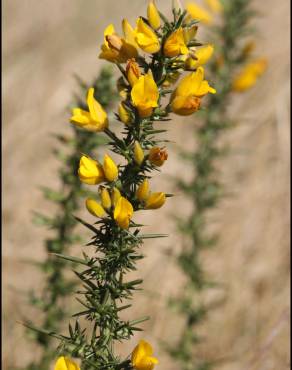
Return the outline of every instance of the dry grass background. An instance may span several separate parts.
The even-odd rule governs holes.
[[[257,52],[269,59],[269,69],[256,87],[243,95],[234,97],[229,111],[239,123],[223,140],[231,146],[231,153],[221,166],[222,179],[232,193],[209,218],[213,228],[220,231],[221,238],[219,246],[204,256],[205,266],[213,278],[227,285],[227,301],[221,308],[213,311],[200,330],[207,338],[208,346],[202,346],[201,355],[229,359],[217,368],[225,370],[283,370],[289,368],[289,296],[290,292],[289,277],[289,200],[289,140],[290,134],[289,45],[290,5],[288,0],[254,0],[254,7],[262,13],[257,20]],[[56,186],[58,181],[56,174],[58,164],[52,153],[55,142],[50,134],[61,131],[69,133],[68,114],[65,110],[75,87],[72,74],[77,73],[87,80],[96,74],[101,64],[97,57],[98,46],[102,39],[102,31],[110,21],[118,25],[122,17],[127,17],[133,22],[137,14],[145,14],[146,0],[76,0],[26,1],[6,0],[3,4],[4,16],[3,79],[4,85],[3,168],[4,172],[3,251],[4,304],[3,309],[3,364],[5,369],[12,365],[23,365],[37,355],[37,351],[25,338],[22,327],[17,323],[25,313],[33,317],[36,313],[26,306],[23,291],[42,286],[39,273],[21,261],[27,257],[44,258],[42,240],[48,233],[31,225],[31,210],[43,209],[49,212],[54,209],[36,188],[40,185]],[[144,277],[147,295],[137,294],[135,300],[135,315],[152,314],[152,320],[145,324],[145,338],[158,345],[156,352],[161,361],[159,368],[172,370],[177,368],[158,348],[159,338],[175,341],[180,328],[180,320],[165,308],[165,297],[178,291],[184,279],[163,253],[165,247],[179,248],[180,242],[168,214],[176,208],[183,216],[188,208],[178,195],[158,212],[149,213],[143,217],[152,230],[171,233],[170,239],[144,245],[146,257],[140,267],[139,273]],[[184,176],[186,169],[179,162],[174,151],[170,149],[170,157],[160,178],[155,180],[158,189],[171,189],[166,175],[176,173]],[[170,126],[169,138],[175,137],[177,143],[191,144],[189,132],[193,121],[189,119],[184,122],[178,120]],[[159,0],[162,11],[168,9],[170,0]],[[134,341],[122,350],[130,351]],[[210,293],[204,299],[213,298],[215,293]]]

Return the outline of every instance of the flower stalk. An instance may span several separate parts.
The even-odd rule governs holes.
[[[58,253],[58,257],[63,260],[74,262],[74,271],[83,286],[76,292],[76,298],[80,304],[80,310],[74,314],[67,335],[50,334],[61,338],[58,351],[63,359],[75,357],[80,359],[82,369],[117,370],[152,370],[158,361],[153,355],[153,350],[150,344],[141,340],[131,355],[122,358],[116,351],[116,343],[129,340],[147,318],[139,318],[128,321],[124,319],[123,311],[129,309],[134,292],[141,287],[142,279],[129,280],[128,273],[137,269],[136,263],[143,258],[141,248],[145,239],[162,237],[163,235],[141,233],[143,226],[135,221],[136,213],[142,211],[151,212],[160,208],[171,195],[163,192],[152,191],[151,180],[154,171],[158,171],[168,157],[165,147],[166,141],[162,136],[167,130],[155,127],[169,120],[171,112],[179,114],[183,111],[192,114],[198,110],[200,106],[193,107],[193,101],[202,100],[204,96],[215,91],[204,78],[203,66],[197,69],[183,78],[176,89],[171,86],[186,69],[184,58],[194,54],[194,45],[201,45],[196,41],[193,29],[194,22],[186,20],[186,10],[173,10],[173,19],[169,20],[158,10],[154,1],[150,1],[148,9],[148,19],[139,16],[134,29],[126,19],[122,21],[123,37],[117,34],[113,25],[109,25],[104,32],[104,39],[99,57],[115,64],[121,75],[116,84],[122,99],[115,118],[121,122],[121,133],[113,130],[103,107],[94,97],[94,89],[90,88],[87,94],[87,107],[74,108],[72,112],[71,123],[84,130],[88,130],[93,135],[104,135],[110,140],[102,160],[84,153],[80,160],[78,174],[79,180],[93,188],[92,196],[86,200],[86,207],[95,219],[93,224],[78,218],[76,219],[92,232],[92,238],[82,252],[82,259]],[[68,360],[61,360],[62,370],[66,370]],[[190,84],[195,84],[194,88],[188,91]]]

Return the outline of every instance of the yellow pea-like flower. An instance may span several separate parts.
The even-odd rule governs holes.
[[[140,340],[138,344],[134,349],[132,353],[131,360],[133,367],[137,370],[153,370],[154,366],[159,363],[158,362],[157,358],[153,357],[153,349],[151,345],[147,342],[143,340]]]
[[[150,0],[149,3],[147,10],[147,15],[149,23],[154,30],[155,28],[155,30],[159,28],[161,24],[160,18],[157,7],[156,6],[154,0]]]
[[[131,116],[127,109],[125,107],[123,102],[122,101],[119,105],[118,110],[119,117],[123,123],[127,125],[131,123]]]
[[[94,199],[90,198],[88,198],[85,203],[86,205],[87,210],[94,216],[101,218],[107,215],[105,210],[100,203],[96,202]]]
[[[160,49],[160,43],[158,38],[154,31],[141,19],[143,18],[138,18],[137,23],[136,32],[135,30],[136,35],[135,39],[140,48],[147,53],[153,54],[158,52]]]
[[[77,363],[76,363],[72,360],[69,358],[64,356],[60,356],[57,360],[55,364],[54,370],[80,370],[80,368]]]
[[[100,190],[100,194],[102,207],[108,210],[110,209],[112,204],[111,199],[109,192],[105,187],[102,187],[98,190]]]
[[[180,27],[169,36],[166,40],[163,49],[164,55],[170,57],[174,57],[176,56],[188,54],[189,51],[187,46],[185,42],[184,33],[182,27]]]
[[[120,227],[124,229],[128,229],[129,227],[130,220],[134,212],[132,204],[125,198],[121,196],[118,200],[115,207],[114,212],[114,218],[117,223]]]
[[[146,201],[145,208],[148,209],[157,209],[161,207],[162,207],[166,200],[166,198],[165,193],[161,192],[154,192],[150,194]]]
[[[80,127],[89,131],[98,132],[103,130],[108,127],[108,119],[107,114],[104,110],[100,104],[94,97],[94,88],[89,88],[87,96],[87,103],[89,110],[89,112],[79,108],[74,108],[72,112],[73,113],[70,120],[72,123]]]
[[[104,158],[103,167],[105,178],[110,182],[112,182],[116,180],[118,176],[118,168],[114,161],[113,160],[109,155],[105,154]]]
[[[123,19],[122,23],[122,27],[125,39],[128,43],[132,45],[137,49],[138,47],[138,45],[135,39],[136,37],[136,33],[132,26],[130,24],[127,20],[128,19]]]
[[[131,59],[127,61],[126,70],[127,78],[131,86],[133,86],[138,80],[141,75],[141,72],[139,66],[134,58]]]
[[[144,180],[139,186],[136,192],[136,196],[141,202],[146,200],[148,198],[149,194],[149,181],[146,179],[144,179]]]
[[[221,2],[219,1],[221,0],[205,0],[205,1],[207,5],[210,9],[212,11],[215,13],[221,13],[223,11],[223,7]]]
[[[131,91],[131,96],[133,105],[137,108],[139,113],[140,117],[144,118],[145,117],[149,117],[152,113],[154,108],[158,106],[159,93],[158,88],[153,78],[152,74],[149,71],[147,74],[139,77],[137,82],[134,85]]]
[[[135,141],[134,146],[134,158],[135,162],[139,165],[141,165],[144,159],[144,152],[142,148],[141,147],[140,143],[137,141]]]
[[[91,185],[95,185],[100,183],[104,181],[105,179],[104,171],[102,165],[97,161],[87,156],[83,155],[80,160],[78,172],[79,178],[83,183]]]
[[[263,74],[267,67],[267,61],[265,58],[261,58],[252,62],[245,66],[241,72],[236,76],[233,82],[232,87],[233,91],[240,92],[244,91],[254,86],[257,81],[258,78]]]
[[[123,38],[122,38],[115,33],[114,25],[110,24],[104,31],[104,42],[101,48],[101,52],[99,56],[100,59],[104,59],[114,63],[118,62],[119,63],[125,63],[128,59],[138,57],[138,52],[134,45],[128,42]]]
[[[216,93],[215,89],[209,86],[208,82],[204,78],[204,71],[203,67],[199,67],[196,71],[189,74],[183,78],[180,82],[172,95],[171,99],[171,103],[172,111],[177,114],[185,116],[191,114],[195,112],[199,109],[200,105],[200,98],[209,93]]]
[[[194,3],[188,3],[186,6],[186,8],[191,19],[199,20],[200,21],[206,24],[208,24],[212,23],[213,19],[210,13],[201,7]]]
[[[115,207],[118,201],[121,196],[121,194],[119,190],[117,189],[119,188],[114,187],[111,192],[111,201],[114,207]]]
[[[150,162],[156,166],[162,166],[164,162],[168,159],[168,155],[167,151],[162,149],[158,147],[152,147],[149,152],[148,158]]]
[[[214,46],[210,44],[208,44],[198,48],[195,52],[195,59],[191,56],[188,57],[185,62],[185,65],[188,70],[194,70],[203,65],[207,63],[210,58],[212,57],[214,50]]]

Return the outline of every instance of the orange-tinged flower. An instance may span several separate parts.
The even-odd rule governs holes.
[[[162,166],[164,162],[168,159],[168,155],[167,151],[158,147],[152,147],[149,152],[149,154],[148,158],[150,162],[156,166]]]
[[[138,80],[141,75],[140,69],[138,64],[137,64],[136,60],[132,58],[133,59],[129,59],[126,66],[126,70],[127,78],[131,86],[133,86]]]

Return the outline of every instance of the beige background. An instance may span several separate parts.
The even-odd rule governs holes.
[[[224,137],[223,141],[231,146],[231,154],[220,166],[222,177],[230,194],[210,216],[211,227],[220,230],[221,239],[218,247],[204,255],[205,267],[213,278],[225,284],[227,288],[227,301],[221,308],[213,311],[200,330],[208,339],[199,352],[202,356],[226,359],[218,368],[226,370],[283,370],[289,368],[289,222],[289,140],[290,132],[289,79],[289,0],[254,0],[254,7],[261,12],[255,23],[258,30],[256,38],[258,55],[266,56],[270,62],[268,70],[256,87],[244,94],[234,97],[229,109],[237,123],[236,127]],[[19,323],[24,314],[32,317],[36,314],[26,305],[24,291],[41,286],[41,275],[30,266],[23,263],[23,259],[31,257],[37,260],[44,258],[42,239],[49,233],[31,224],[31,210],[54,211],[53,206],[43,198],[37,187],[41,185],[58,185],[56,172],[58,164],[52,153],[55,142],[51,134],[60,131],[70,133],[67,108],[76,85],[71,75],[76,72],[88,81],[96,74],[102,62],[97,59],[103,30],[111,21],[119,28],[121,17],[127,17],[132,23],[138,15],[145,14],[146,0],[53,0],[47,1],[25,0],[6,0],[3,5],[4,15],[3,79],[4,105],[3,177],[4,193],[3,222],[4,226],[3,245],[4,310],[3,321],[4,368],[14,365],[24,365],[39,353],[27,340]],[[151,313],[152,318],[144,327],[143,337],[154,343],[156,353],[160,360],[159,369],[178,369],[157,346],[160,339],[175,342],[182,322],[165,308],[165,298],[178,291],[184,279],[163,252],[166,247],[180,249],[180,240],[169,215],[174,209],[184,215],[189,207],[178,193],[162,210],[147,213],[143,218],[153,231],[170,233],[170,239],[145,244],[144,250],[147,257],[140,265],[139,273],[145,280],[146,294],[137,293],[135,299],[135,317]],[[157,190],[175,191],[166,175],[176,173],[184,176],[186,169],[178,160],[173,149],[169,148],[170,156],[162,174],[154,182]],[[185,121],[179,119],[171,124],[169,136],[179,144],[192,145],[189,134],[197,119],[193,117]],[[128,353],[138,340],[138,335],[120,350]],[[208,292],[205,299],[222,298],[222,291]],[[159,7],[166,11],[170,6],[168,0],[158,0]]]

